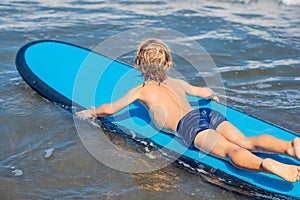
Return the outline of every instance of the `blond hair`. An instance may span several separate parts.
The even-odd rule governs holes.
[[[159,84],[163,82],[167,77],[167,73],[172,64],[172,60],[170,51],[168,47],[161,41],[156,39],[149,39],[139,44],[137,48],[136,59],[135,63],[136,63],[138,69],[141,70],[142,74],[144,77],[144,81],[154,81],[159,83]]]

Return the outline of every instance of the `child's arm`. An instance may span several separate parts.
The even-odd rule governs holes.
[[[204,98],[210,98],[214,101],[219,102],[219,99],[214,92],[210,88],[206,87],[199,87],[191,85],[188,83],[184,81],[180,80],[180,83],[186,92],[186,93],[190,95],[199,97]]]
[[[116,113],[127,106],[132,103],[136,100],[139,99],[138,87],[134,87],[136,88],[131,89],[125,96],[120,99],[115,101],[115,102],[110,103],[101,105],[100,106],[96,108],[92,107],[92,108],[88,110],[84,110],[80,112],[76,113],[76,116],[81,119],[85,119],[93,117],[104,117],[112,115]]]

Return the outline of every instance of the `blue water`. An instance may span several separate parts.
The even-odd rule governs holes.
[[[1,39],[0,52],[0,113],[1,117],[0,138],[1,143],[0,154],[0,199],[40,199],[46,197],[53,199],[209,199],[247,199],[247,198],[207,183],[197,176],[173,165],[149,174],[132,174],[116,171],[95,160],[87,151],[79,139],[70,113],[46,101],[30,89],[19,76],[14,64],[15,54],[22,45],[33,40],[42,39],[56,39],[76,44],[92,49],[105,40],[117,34],[134,29],[166,28],[181,33],[187,37],[171,37],[168,41],[175,51],[181,50],[177,43],[183,45],[192,40],[198,42],[213,59],[222,78],[226,93],[221,95],[221,99],[231,106],[270,122],[299,133],[300,99],[300,1],[252,0],[176,1],[113,1],[39,0],[25,1],[3,0],[0,4],[0,35]],[[192,70],[181,59],[176,59],[174,68],[185,76],[187,80],[196,85],[203,85],[203,77],[209,79],[214,77],[207,74],[199,74]],[[134,42],[125,37],[113,45],[107,47],[107,54],[128,49],[127,44]],[[197,52],[182,52],[184,56],[195,60],[201,55]],[[133,52],[120,58],[123,62],[133,63]],[[218,86],[212,84],[213,88],[218,91]],[[128,36],[132,37],[136,35],[131,32]],[[53,150],[49,157],[45,155]],[[141,41],[136,37],[136,43]]]

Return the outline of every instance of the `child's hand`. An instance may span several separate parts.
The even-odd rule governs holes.
[[[78,117],[80,119],[84,120],[95,117],[95,108],[93,107],[89,110],[83,110],[79,112],[76,113],[76,117]]]
[[[214,95],[210,98],[214,101],[219,102],[219,98],[215,95]]]
[[[219,101],[219,97],[218,99],[217,95],[213,92],[214,91],[208,88],[209,91],[209,95],[212,101],[220,102]]]

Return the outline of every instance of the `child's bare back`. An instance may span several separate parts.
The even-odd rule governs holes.
[[[158,126],[162,128],[172,130],[170,131],[176,132],[177,125],[181,118],[193,109],[188,102],[186,98],[185,90],[183,88],[182,81],[175,79],[171,78],[167,78],[164,83],[159,84],[149,81],[142,85],[137,87],[136,90],[138,96],[138,100],[145,104],[148,108],[150,112],[152,117]]]

